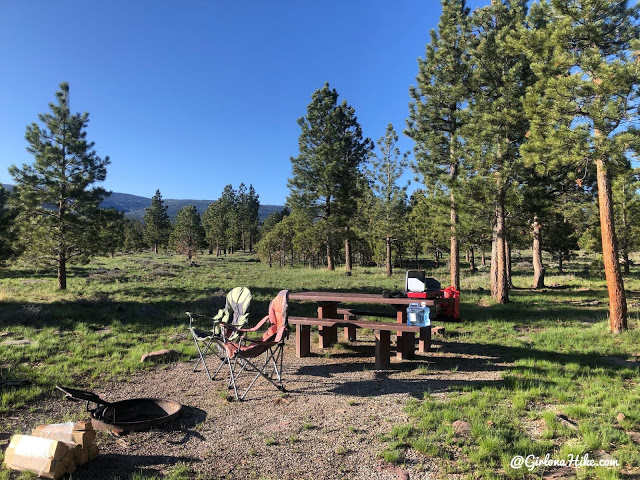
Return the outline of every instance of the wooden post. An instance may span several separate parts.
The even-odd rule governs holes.
[[[306,325],[301,325],[297,324],[296,327],[296,357],[301,358],[308,356],[310,353],[310,326]]]
[[[419,353],[426,353],[430,351],[431,347],[431,325],[420,329],[419,344]]]
[[[319,326],[319,347],[322,349],[331,347],[331,345],[337,342],[337,326]],[[318,318],[322,318],[335,319],[339,318],[337,312],[337,302],[328,302],[322,301],[318,303]]]
[[[375,369],[387,369],[390,365],[390,331],[386,330],[384,331],[376,330],[375,333],[376,340],[375,341]]]
[[[415,334],[412,332],[397,332],[397,350],[396,357],[400,360],[412,358],[415,347]],[[401,305],[397,304],[393,306],[396,310],[396,319],[397,323],[407,323],[406,305]]]

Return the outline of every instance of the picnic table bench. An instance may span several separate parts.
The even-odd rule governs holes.
[[[354,320],[361,316],[368,317],[397,318],[397,314],[392,312],[388,312],[368,310],[353,308],[337,308],[337,314],[347,320]],[[344,327],[344,337],[345,341],[356,341],[356,327],[351,325]]]
[[[296,355],[300,358],[310,355],[310,336],[311,326],[318,326],[320,348],[327,348],[337,341],[337,327],[345,327],[345,331],[358,328],[373,330],[375,335],[375,369],[387,369],[390,365],[391,343],[391,331],[398,332],[397,341],[397,348],[403,352],[403,358],[408,358],[413,355],[414,345],[405,345],[402,340],[402,333],[412,333],[410,337],[405,338],[413,344],[414,334],[419,333],[419,352],[425,353],[431,349],[431,326],[424,327],[395,322],[380,322],[362,319],[341,319],[306,317],[289,316],[289,323],[296,326]]]

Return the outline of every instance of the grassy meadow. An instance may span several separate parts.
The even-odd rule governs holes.
[[[410,400],[405,407],[411,422],[395,426],[384,438],[385,449],[378,454],[388,462],[402,465],[407,448],[438,459],[444,479],[450,475],[472,478],[541,478],[545,467],[513,469],[509,461],[516,455],[566,459],[569,455],[618,460],[619,468],[580,467],[577,471],[579,478],[629,478],[640,473],[640,268],[634,267],[625,280],[628,296],[630,331],[615,336],[608,333],[606,283],[591,257],[579,256],[569,262],[563,275],[554,275],[554,265],[547,261],[547,288],[539,292],[529,289],[532,279],[530,260],[525,253],[514,255],[511,303],[497,306],[490,300],[488,268],[471,275],[463,271],[460,323],[447,323],[445,335],[433,339],[436,352],[467,352],[468,358],[453,359],[436,356],[422,372],[428,384],[430,373],[469,371],[469,382],[452,382],[445,391]],[[57,292],[55,278],[47,273],[16,268],[0,268],[0,381],[29,379],[29,386],[0,389],[0,415],[25,407],[42,395],[50,395],[56,384],[90,389],[104,380],[126,381],[132,371],[150,367],[139,362],[142,354],[167,347],[180,351],[184,361],[195,357],[195,348],[188,334],[186,311],[211,314],[224,304],[224,294],[236,285],[248,286],[254,295],[252,321],[257,322],[278,290],[328,289],[377,293],[404,288],[404,268],[387,279],[382,269],[356,267],[352,275],[300,267],[270,268],[251,255],[237,255],[220,258],[201,254],[190,264],[181,256],[138,254],[95,259],[88,265],[71,269],[66,292]],[[473,373],[497,364],[504,366],[501,380],[476,382]],[[448,286],[448,271],[427,268],[427,273]],[[294,314],[315,315],[313,304],[295,304]]]

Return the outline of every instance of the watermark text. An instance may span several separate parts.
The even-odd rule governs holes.
[[[616,467],[620,465],[617,459],[591,459],[588,454],[580,455],[569,454],[566,459],[561,459],[551,458],[550,453],[543,457],[532,455],[523,456],[517,455],[512,458],[510,464],[513,469],[518,469],[525,468],[530,471],[542,466],[547,467],[592,467]]]

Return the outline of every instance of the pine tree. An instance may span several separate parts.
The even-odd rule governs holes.
[[[209,252],[213,253],[214,247],[216,251],[216,256],[220,256],[225,242],[227,226],[227,221],[226,214],[224,210],[224,206],[222,200],[217,200],[208,206],[203,215],[202,221],[205,232],[205,239],[209,246]]]
[[[345,251],[347,270],[350,265],[349,230],[352,216],[357,208],[357,199],[362,193],[362,175],[361,167],[372,149],[372,143],[368,138],[364,138],[353,108],[344,101],[338,105],[338,92],[327,85],[314,92],[305,117],[299,119],[298,123],[302,131],[299,138],[299,155],[291,158],[293,177],[287,181],[291,192],[287,202],[292,206],[304,209],[316,220],[326,246],[327,266],[329,270],[335,270],[336,234],[341,231],[345,233],[346,240]]]
[[[248,193],[246,199],[246,207],[248,212],[247,223],[249,239],[249,251],[253,251],[253,247],[257,239],[258,233],[259,217],[260,205],[259,196],[252,185],[250,184]]]
[[[242,229],[242,222],[238,199],[238,192],[229,184],[224,187],[222,194],[219,200],[225,216],[226,229],[224,233],[225,243],[225,253],[228,252],[232,254],[241,242]]]
[[[182,208],[177,212],[174,227],[170,239],[171,244],[175,247],[177,253],[185,253],[190,261],[194,253],[203,245],[205,237],[204,231],[201,224],[201,218],[194,205],[189,205]]]
[[[410,87],[411,99],[407,135],[416,142],[414,149],[416,160],[414,168],[419,175],[423,176],[425,185],[441,185],[449,192],[450,242],[450,258],[451,284],[460,290],[459,232],[460,168],[463,145],[462,130],[467,120],[466,108],[469,98],[469,85],[471,72],[469,60],[470,19],[465,0],[441,0],[442,12],[437,30],[431,30],[431,40],[426,49],[426,59],[419,59],[419,70],[416,87]]]
[[[401,186],[397,184],[408,165],[408,152],[402,154],[397,146],[398,138],[392,124],[388,124],[385,135],[377,141],[380,153],[373,152],[371,163],[371,169],[367,172],[374,192],[378,200],[375,218],[376,229],[385,242],[385,260],[387,277],[392,275],[392,241],[397,241],[400,230],[398,226],[402,222],[406,208],[407,197],[406,193],[407,185]]]
[[[124,249],[128,252],[139,252],[148,247],[144,240],[144,227],[141,221],[130,219],[125,219],[124,228]]]
[[[471,165],[475,176],[485,182],[483,194],[487,203],[494,207],[492,254],[491,295],[499,303],[507,303],[509,287],[507,228],[506,220],[509,196],[522,167],[520,159],[520,146],[524,141],[528,126],[523,110],[523,98],[532,78],[527,59],[522,53],[513,51],[508,42],[508,35],[525,23],[526,0],[492,0],[491,5],[477,10],[472,15],[474,38],[472,42],[473,86],[473,96],[470,108],[470,120],[465,134],[467,151],[471,154]]]
[[[637,250],[640,245],[640,196],[638,193],[640,189],[639,170],[630,168],[618,175],[613,180],[613,191],[614,211],[620,250],[625,275],[630,275],[630,261],[629,254]]]
[[[101,209],[99,212],[99,217],[96,219],[99,226],[97,238],[100,248],[99,253],[109,255],[113,258],[118,250],[124,249],[125,233],[125,223],[124,212],[118,211],[112,208],[108,209]]]
[[[167,212],[168,207],[164,203],[160,190],[156,190],[156,194],[152,197],[150,207],[145,209],[144,220],[144,234],[145,242],[153,248],[154,253],[158,253],[160,245],[166,247],[168,243],[171,230],[171,221]]]
[[[240,223],[241,239],[241,247],[244,253],[248,249],[251,251],[256,237],[259,218],[259,210],[260,204],[256,192],[251,184],[248,190],[242,182],[237,190],[237,209]]]
[[[96,250],[93,227],[100,203],[107,194],[104,188],[89,187],[96,182],[104,181],[106,177],[106,167],[110,162],[108,157],[101,159],[93,149],[95,143],[86,141],[86,129],[89,119],[89,113],[71,114],[69,104],[69,85],[63,82],[56,94],[57,104],[49,104],[51,113],[40,114],[39,118],[44,126],[33,123],[27,127],[25,137],[28,143],[27,151],[35,156],[34,165],[23,164],[22,169],[12,165],[9,170],[15,181],[15,193],[20,211],[21,240],[25,246],[25,256],[32,261],[57,267],[58,289],[67,289],[67,262],[86,261]]]
[[[9,205],[9,193],[0,183],[0,264],[5,261],[11,258],[17,253],[16,236],[16,227],[15,222],[16,210]]]
[[[618,256],[611,182],[619,163],[636,140],[636,131],[633,124],[637,114],[640,77],[637,54],[640,41],[639,6],[628,7],[628,1],[610,0],[554,0],[541,2],[540,9],[547,12],[549,21],[543,22],[526,37],[523,47],[530,57],[537,81],[527,98],[528,113],[531,120],[530,142],[533,148],[545,142],[557,158],[562,158],[569,173],[593,165],[596,171],[600,226],[603,249],[603,256],[609,296],[609,326],[612,333],[619,333],[627,328],[627,307],[623,281]]]

